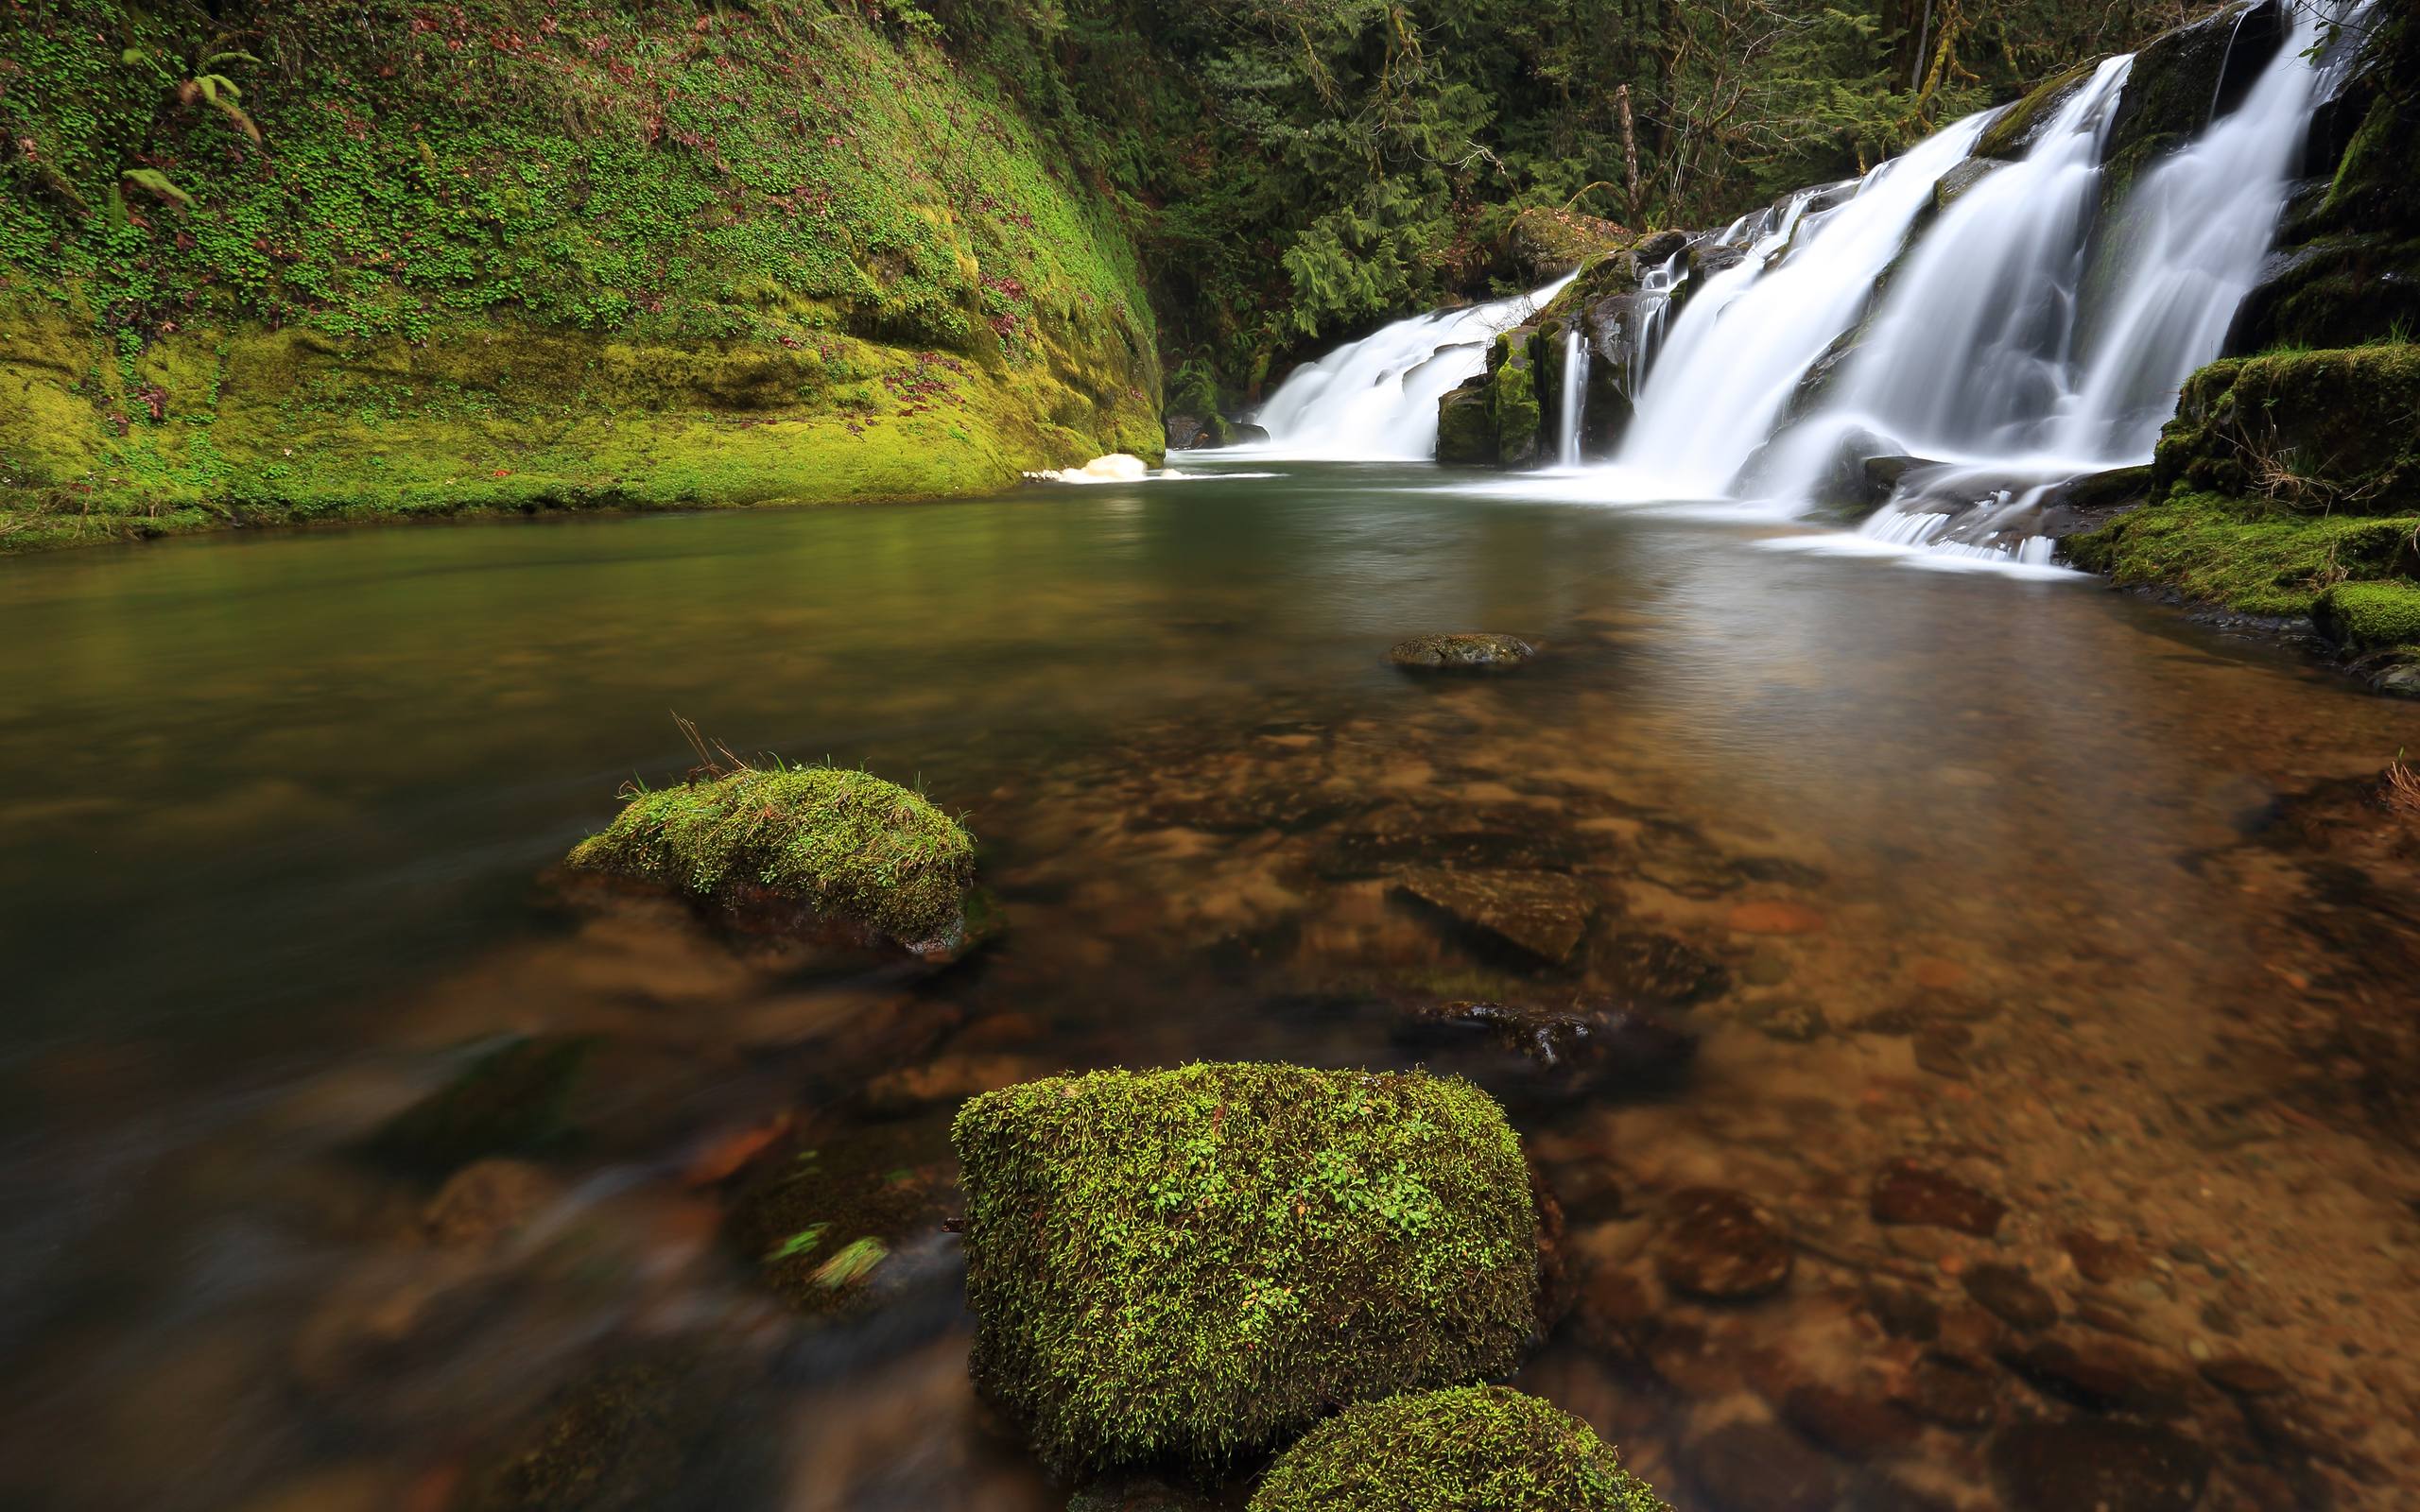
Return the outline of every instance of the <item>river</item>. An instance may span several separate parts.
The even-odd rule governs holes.
[[[2296,655],[2080,578],[1919,571],[1899,560],[1763,549],[1777,527],[1466,489],[1426,465],[1279,462],[1255,472],[922,506],[251,534],[0,561],[0,1503],[64,1508],[437,1508],[473,1498],[527,1415],[596,1368],[677,1356],[708,1413],[630,1428],[593,1497],[525,1505],[1055,1508],[1065,1503],[970,1400],[949,1233],[929,1234],[934,1286],[867,1320],[803,1320],[757,1282],[715,1162],[756,1128],[831,1147],[870,1142],[945,1193],[947,1114],[964,1092],[1017,1075],[1209,1057],[1400,1066],[1405,1004],[1476,995],[1561,1004],[1622,988],[1626,940],[1674,941],[1719,974],[1695,1006],[1664,1005],[1636,1069],[1560,1098],[1485,1060],[1566,1210],[1559,1246],[1577,1303],[1521,1380],[1598,1424],[1679,1505],[1740,1510],[1889,1494],[2017,1507],[2115,1424],[2119,1468],[2193,1447],[2216,1507],[2324,1482],[2343,1505],[2393,1505],[2411,1490],[2420,1318],[2420,1171],[2408,1082],[2419,826],[2367,785],[2420,735],[2420,708],[2369,696]],[[737,750],[863,765],[967,816],[1008,927],[985,953],[932,977],[837,973],[657,905],[566,893],[550,866],[612,814],[623,780],[676,781],[691,764],[674,712]],[[433,1183],[364,1157],[363,1140],[501,1036],[593,1036],[564,1139],[529,1163],[534,1219],[497,1245],[448,1246],[426,1212]],[[1542,967],[1402,895],[1399,871],[1488,856],[1576,878],[1595,919],[1566,962]],[[1758,1301],[1699,1303],[1673,1289],[1666,1203],[1704,1185],[1740,1192],[1791,1238],[1788,1284]],[[1872,1188],[1895,1160],[1993,1194],[2009,1209],[1994,1239],[1876,1222]],[[1385,660],[1405,634],[1467,628],[1520,633],[1543,655],[1509,676],[1424,681]],[[2040,1340],[2109,1366],[2097,1407]],[[2019,1442],[2037,1419],[2086,1437]],[[688,1468],[649,1483],[648,1452]]]

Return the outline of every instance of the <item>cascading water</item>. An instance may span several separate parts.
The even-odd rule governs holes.
[[[1488,345],[1495,335],[1526,320],[1572,281],[1568,275],[1529,294],[1456,310],[1433,312],[1399,321],[1293,371],[1262,406],[1255,421],[1269,432],[1269,440],[1250,449],[1256,455],[1335,459],[1425,459],[1435,455],[1440,402],[1444,394],[1484,369]]]
[[[1564,335],[1564,355],[1560,380],[1559,403],[1558,466],[1576,469],[1582,462],[1582,435],[1585,410],[1588,355],[1587,342],[1577,321]]]
[[[1845,202],[1809,214],[1806,207],[1821,190],[1799,195],[1750,247],[1745,260],[1715,275],[1691,295],[1666,338],[1613,470],[1614,489],[1630,498],[1704,498],[1721,495],[1769,433],[1804,372],[1860,314],[1876,278],[1890,263],[1941,176],[1966,155],[1984,125],[1978,119],[1960,123],[1872,172]]]
[[[1635,408],[1616,457],[1559,488],[1607,502],[1768,498],[1798,510],[1820,502],[1848,470],[1869,547],[1935,546],[1944,565],[1969,559],[2047,564],[2054,548],[2036,527],[2070,479],[2146,460],[2184,378],[2220,353],[2237,309],[2256,281],[2290,188],[2313,105],[2350,53],[2314,49],[2327,18],[2292,4],[2285,38],[2241,98],[2186,146],[2153,164],[2117,206],[2103,208],[2102,163],[2134,60],[2110,59],[2060,102],[2014,163],[1970,159],[1994,115],[1961,120],[1856,183],[1806,191],[1747,216],[1643,279],[1628,376]],[[1483,341],[1553,297],[1560,283],[1525,300],[1406,320],[1291,377],[1261,417],[1275,448],[1305,455],[1414,455],[1434,445],[1436,398],[1484,366]],[[1574,367],[1586,353],[1567,350],[1559,462],[1577,463]],[[1879,510],[1862,490],[1883,474],[1898,479]],[[1937,197],[1949,201],[1910,246],[1910,234]],[[1715,247],[1745,249],[1729,266],[1705,254]],[[1687,282],[1686,301],[1669,317],[1674,286]],[[2356,4],[2342,16],[2353,31],[2368,6]],[[1862,466],[1876,456],[1893,460],[1887,475]],[[1938,188],[1964,162],[1954,196]]]

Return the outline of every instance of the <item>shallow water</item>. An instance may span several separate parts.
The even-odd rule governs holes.
[[[945,505],[244,536],[0,562],[0,930],[11,1010],[0,1022],[0,1503],[65,1507],[439,1507],[476,1501],[528,1413],[596,1369],[668,1360],[706,1412],[636,1435],[685,1468],[606,1505],[1042,1508],[1064,1503],[970,1399],[947,1233],[898,1252],[899,1302],[838,1325],[796,1316],[728,1236],[738,1183],[700,1179],[696,1162],[768,1119],[790,1141],[874,1143],[947,1201],[946,1113],[968,1090],[1072,1067],[1243,1057],[1400,1066],[1405,1008],[1472,994],[1554,1005],[1624,991],[1621,941],[1660,936],[1720,965],[1725,990],[1652,1015],[1698,1048],[1565,1096],[1493,1059],[1463,1066],[1507,1097],[1564,1204],[1572,1311],[1522,1379],[1595,1421],[1682,1506],[2044,1505],[2046,1467],[2095,1458],[2142,1482],[2090,1491],[2122,1509],[2198,1476],[2204,1506],[2401,1506],[2419,1494],[2420,1221],[2417,825],[2371,783],[2420,733],[2420,711],[2094,583],[1912,573],[1885,560],[1753,549],[1768,528],[1442,490],[1431,468],[1286,464],[1281,477],[1052,490]],[[938,977],[852,974],[718,935],[672,906],[567,895],[546,872],[632,777],[676,779],[693,764],[670,711],[738,749],[864,764],[970,816],[1009,930],[990,951]],[[429,1234],[430,1182],[362,1158],[363,1138],[503,1035],[596,1035],[564,1142],[530,1167],[537,1217],[500,1244],[447,1246]],[[1401,872],[1473,860],[1575,878],[1594,919],[1568,960],[1543,967],[1406,899]],[[1745,1193],[1792,1246],[1788,1283],[1761,1300],[1706,1304],[1672,1287],[1670,1198],[1707,1184]],[[1870,1189],[1901,1158],[2005,1200],[1996,1238],[1875,1221]],[[1519,632],[1546,654],[1510,677],[1426,682],[1385,664],[1393,639],[1451,627]],[[2054,1322],[2010,1322],[2008,1265],[2050,1296]],[[1964,1371],[1978,1423],[1938,1422],[1941,1371]]]

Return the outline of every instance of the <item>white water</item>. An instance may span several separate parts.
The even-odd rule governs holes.
[[[1291,372],[1254,418],[1270,438],[1248,449],[1253,455],[1331,459],[1424,459],[1433,456],[1437,440],[1439,402],[1446,392],[1483,370],[1488,346],[1495,335],[1525,321],[1571,282],[1570,274],[1529,294],[1457,310],[1432,312],[1397,322]]]
[[[1833,189],[1809,190],[1734,223],[1716,243],[1747,249],[1744,260],[1698,283],[1674,318],[1653,309],[1654,345],[1634,344],[1635,412],[1617,457],[1553,486],[1555,493],[1612,502],[1731,499],[1760,513],[1806,507],[1851,436],[1872,433],[1860,447],[1934,459],[1863,524],[1861,550],[1935,550],[1940,565],[1988,563],[2046,567],[2053,546],[2032,529],[2063,482],[2146,459],[2186,376],[2216,356],[2274,235],[2324,74],[2307,56],[2322,20],[2297,5],[2284,43],[2241,102],[2188,146],[2147,170],[2106,226],[2100,215],[2101,154],[2133,60],[2111,59],[2058,107],[2025,156],[1973,183],[1907,249],[1907,238],[1943,175],[1964,160],[1991,117],[1962,120],[1868,175],[1843,201]],[[1416,387],[1432,397],[1481,369],[1484,348],[1441,352],[1456,321],[1483,320],[1490,335],[1525,313],[1507,304],[1404,321],[1290,379],[1262,419],[1291,455],[1416,455],[1434,443],[1434,397],[1419,414],[1403,367],[1417,354],[1450,369]],[[1871,315],[1870,328],[1810,413],[1785,422],[1803,378],[1829,347]],[[2091,278],[2097,237],[2115,236],[2114,277]],[[1564,467],[1577,463],[1575,416],[1558,433]],[[1870,309],[1876,280],[1897,262],[1880,306]]]
[[[1568,469],[1582,465],[1582,431],[1585,411],[1588,351],[1581,322],[1575,320],[1565,334],[1564,361],[1560,380],[1558,429],[1558,466]]]
[[[1723,496],[1752,453],[1763,443],[1806,369],[1860,316],[1876,276],[1889,265],[1940,177],[1965,156],[1986,123],[1977,118],[1960,123],[1870,173],[1845,203],[1808,215],[1804,209],[1815,191],[1794,198],[1737,265],[1717,274],[1690,296],[1666,338],[1618,455],[1608,471],[1609,492],[1636,500]]]

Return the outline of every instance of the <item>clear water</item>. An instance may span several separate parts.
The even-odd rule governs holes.
[[[2025,1265],[2061,1302],[2058,1339],[2107,1341],[2080,1317],[2121,1314],[2145,1355],[2189,1384],[2203,1357],[2254,1357],[2292,1378],[2295,1410],[2372,1478],[2250,1437],[2223,1394],[2196,1385],[2168,1422],[2220,1456],[2209,1506],[2291,1473],[2328,1481],[2342,1507],[2408,1504],[2420,1174],[2372,1027],[2410,1016],[2414,851],[2379,810],[2329,831],[2302,799],[2420,747],[2420,713],[2132,599],[2067,583],[1939,577],[1758,549],[1755,528],[1434,491],[1428,469],[1287,463],[1285,476],[1044,490],[948,505],[251,536],[0,562],[0,923],[10,1010],[0,1022],[0,1503],[57,1508],[433,1508],[451,1504],[534,1404],[599,1365],[672,1349],[707,1361],[713,1432],[677,1488],[630,1505],[1018,1509],[1065,1503],[970,1400],[954,1297],[838,1332],[793,1316],[725,1236],[724,1196],[683,1180],[699,1152],[782,1113],[814,1137],[895,1139],[903,1166],[945,1174],[948,1093],[870,1105],[886,1073],[983,1077],[1220,1056],[1398,1065],[1397,1005],[1449,989],[1554,1003],[1604,988],[1595,943],[1564,973],[1526,974],[1323,856],[1375,810],[1550,839],[1600,908],[1596,936],[1660,931],[1723,961],[1731,990],[1671,1017],[1702,1044],[1677,1085],[1540,1108],[1489,1064],[1573,1214],[1564,1245],[1582,1302],[1520,1380],[1595,1421],[1685,1507],[1756,1507],[1704,1446],[1812,1380],[1881,1400],[1921,1356],[1866,1311],[1876,1283],[1926,1290],[1988,1376],[1996,1421],[2088,1417],[2003,1370],[1959,1277],[1984,1260]],[[674,780],[693,762],[667,717],[675,709],[738,748],[864,763],[968,814],[1011,926],[993,954],[926,981],[830,975],[724,940],[673,907],[580,907],[544,878],[631,775]],[[501,1033],[598,1035],[576,1143],[542,1162],[559,1194],[519,1244],[473,1259],[422,1236],[428,1189],[355,1158],[359,1138]],[[1656,1290],[1666,1199],[1703,1183],[1750,1193],[1800,1245],[1789,1286],[1759,1303],[1705,1308]],[[1845,1455],[1783,1435],[1841,1486],[1861,1474],[1988,1506],[1993,1433],[1928,1428]],[[2011,1204],[1998,1244],[1870,1221],[1871,1174],[1901,1156],[1957,1171]],[[1470,627],[1534,637],[1543,659],[1500,679],[1420,682],[1385,664],[1398,636]],[[2085,1228],[2115,1242],[2135,1266],[2105,1285],[2078,1277],[2060,1236]],[[1631,1278],[1653,1301],[1653,1339],[1617,1330],[1602,1299]],[[1811,933],[1756,933],[1776,903]]]

